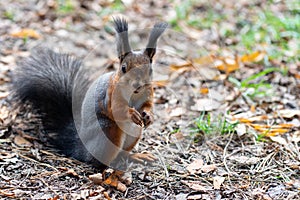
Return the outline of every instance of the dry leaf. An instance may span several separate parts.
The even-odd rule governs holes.
[[[98,174],[89,175],[88,179],[89,178],[94,184],[101,184],[103,182],[103,178],[101,173],[96,173]]]
[[[300,116],[300,110],[284,109],[286,110],[280,110],[277,112],[279,116],[280,115],[281,117],[288,118],[292,118],[297,115],[298,116]]]
[[[292,135],[292,141],[296,143],[300,142],[300,131],[295,131]]]
[[[219,70],[225,72],[227,74],[231,73],[231,72],[235,71],[240,68],[237,58],[235,60],[230,58],[221,58],[220,57],[221,61],[215,62],[215,67]]]
[[[196,58],[191,61],[194,63],[196,63],[200,65],[206,66],[212,64],[214,61],[213,56],[209,55],[205,56],[199,58]]]
[[[28,147],[32,146],[32,143],[27,140],[21,136],[19,135],[18,135],[14,138],[14,142],[17,146],[21,146],[26,147],[24,146]]]
[[[191,70],[192,68],[192,63],[191,62],[187,62],[179,65],[173,64],[170,65],[170,69],[174,71],[177,71],[182,69]]]
[[[275,136],[279,134],[283,134],[291,130],[289,129],[291,128],[295,125],[291,124],[285,124],[273,125],[255,124],[248,124],[252,127],[257,131],[263,134],[268,137],[273,136]]]
[[[295,75],[294,73],[294,76],[296,79],[300,79],[300,73],[296,73]]]
[[[71,175],[75,177],[79,177],[79,176],[75,171],[74,169],[68,169],[68,172],[67,170],[66,174]]]
[[[201,171],[205,173],[210,173],[208,172],[215,171],[217,168],[217,166],[213,164],[209,165],[205,165],[201,167]]]
[[[27,37],[38,39],[41,37],[35,30],[31,29],[21,29],[20,31],[9,34],[14,37],[21,38],[29,38]]]
[[[216,177],[213,177],[213,183],[214,189],[218,189],[218,191],[221,187],[221,184],[225,181],[225,177],[218,176],[214,176]]]
[[[177,143],[183,140],[184,138],[184,137],[182,133],[183,132],[177,132],[175,133],[170,136],[171,140],[173,143]]]
[[[285,146],[286,145],[288,144],[287,140],[284,138],[280,136],[270,136],[270,139],[273,141]]]
[[[247,130],[246,125],[244,124],[238,124],[235,129],[238,135],[238,136],[242,136],[242,135],[246,134]]]
[[[237,118],[237,120],[243,123],[250,123],[256,121],[261,121],[269,119],[270,117],[266,115],[259,115],[261,116],[256,116],[248,118]]]
[[[199,191],[205,192],[209,190],[210,189],[208,189],[203,186],[202,186],[200,181],[186,181],[182,180],[181,182],[186,185],[190,188],[194,190]]]
[[[200,93],[203,94],[208,94],[209,93],[209,89],[206,87],[202,87],[204,88],[200,88]]]
[[[250,165],[257,164],[260,160],[260,158],[254,156],[252,157],[243,156],[235,155],[237,156],[232,156],[228,158],[231,160],[232,160],[241,165]]]
[[[266,54],[266,52],[259,51],[255,51],[257,52],[254,52],[250,54],[243,55],[240,60],[242,61],[240,62],[247,63],[258,62],[262,60]]]
[[[208,99],[209,98],[205,99],[197,99],[195,105],[191,106],[191,110],[198,111],[211,111],[219,108],[222,105],[219,102],[213,99]]]
[[[219,74],[220,74],[218,70],[216,68],[205,66],[206,67],[200,66],[198,66],[198,65],[194,63],[193,66],[197,72],[198,72],[201,79],[206,80],[218,80]]]
[[[185,111],[182,107],[178,107],[176,108],[171,110],[170,115],[169,113],[170,117],[178,117],[185,113]]]
[[[9,92],[4,92],[0,91],[0,99],[6,98],[9,94]]]
[[[186,167],[186,168],[189,172],[189,173],[193,174],[197,172],[199,170],[200,170],[204,163],[205,162],[201,159],[196,159],[198,160],[195,160]]]
[[[184,199],[191,200],[195,200],[204,199],[202,197],[204,196],[201,194],[193,194],[195,195],[190,195],[186,198]],[[177,200],[177,198],[175,199]]]

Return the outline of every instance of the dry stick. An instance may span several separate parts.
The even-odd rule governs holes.
[[[168,169],[167,168],[163,158],[159,151],[158,152],[157,148],[154,148],[154,149],[158,155],[158,158],[161,164],[162,164],[165,171],[166,177],[169,177]]]
[[[298,142],[294,141],[295,145],[296,150],[297,149],[300,149],[298,145]],[[300,161],[300,151],[296,151],[298,157],[298,161]]]
[[[223,151],[223,162],[225,167],[227,171],[229,176],[228,177],[228,178],[230,182],[230,178],[231,172],[228,167],[226,161],[227,156],[226,153],[228,147],[231,142],[231,141],[233,137],[233,133],[232,132],[230,138]]]
[[[19,156],[33,162],[38,164],[39,165],[48,167],[55,170],[57,173],[59,170],[52,166],[48,164],[44,163],[42,163],[26,156],[21,154],[17,152],[16,152]]]
[[[272,159],[272,157],[274,157],[276,153],[277,152],[272,152],[271,154],[267,155],[267,157],[263,159],[263,160],[257,167],[256,171],[259,172],[263,172],[266,165],[267,161]]]
[[[26,176],[18,185],[18,187],[22,185],[28,177],[32,170],[33,169],[30,169]]]

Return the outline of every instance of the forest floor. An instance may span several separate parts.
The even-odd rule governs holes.
[[[124,1],[80,0],[45,0],[0,1],[0,194],[0,198],[47,199],[230,199],[300,199],[300,56],[300,4],[297,0],[283,1],[238,1],[229,0],[207,1],[154,1],[128,0]],[[70,54],[82,59],[84,65],[93,71],[114,70],[118,65],[115,43],[115,37],[110,16],[124,15],[129,22],[129,37],[133,48],[138,49],[145,47],[150,29],[156,21],[166,21],[171,25],[159,41],[153,69],[153,82],[155,90],[154,124],[145,130],[136,152],[149,151],[159,159],[151,165],[133,165],[131,169],[133,176],[133,182],[124,193],[108,186],[95,184],[88,177],[100,171],[86,164],[60,154],[47,143],[42,125],[30,105],[17,106],[12,97],[10,85],[13,78],[12,72],[20,61],[29,56],[32,49],[36,46],[48,47],[56,51]]]

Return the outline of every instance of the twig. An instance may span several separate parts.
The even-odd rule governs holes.
[[[42,163],[26,156],[21,154],[17,152],[18,155],[23,158],[38,164],[39,165],[48,167],[58,172],[59,170],[52,166],[48,164],[44,163]]]
[[[25,181],[28,177],[32,170],[30,169],[26,176],[18,185],[19,186],[21,186]]]
[[[226,162],[227,154],[226,156],[227,149],[232,140],[233,136],[233,134],[232,132],[230,138],[223,151],[223,162],[226,169],[229,175],[229,178],[232,173],[229,169]]]
[[[162,156],[158,150],[156,149],[158,148],[154,148],[154,149],[158,155],[158,158],[161,163],[162,164],[165,171],[166,177],[169,177],[169,175],[166,165]]]

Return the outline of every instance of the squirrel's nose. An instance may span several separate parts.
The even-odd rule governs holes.
[[[133,88],[139,88],[140,86],[141,85],[137,82],[133,83],[132,87],[133,85]]]

